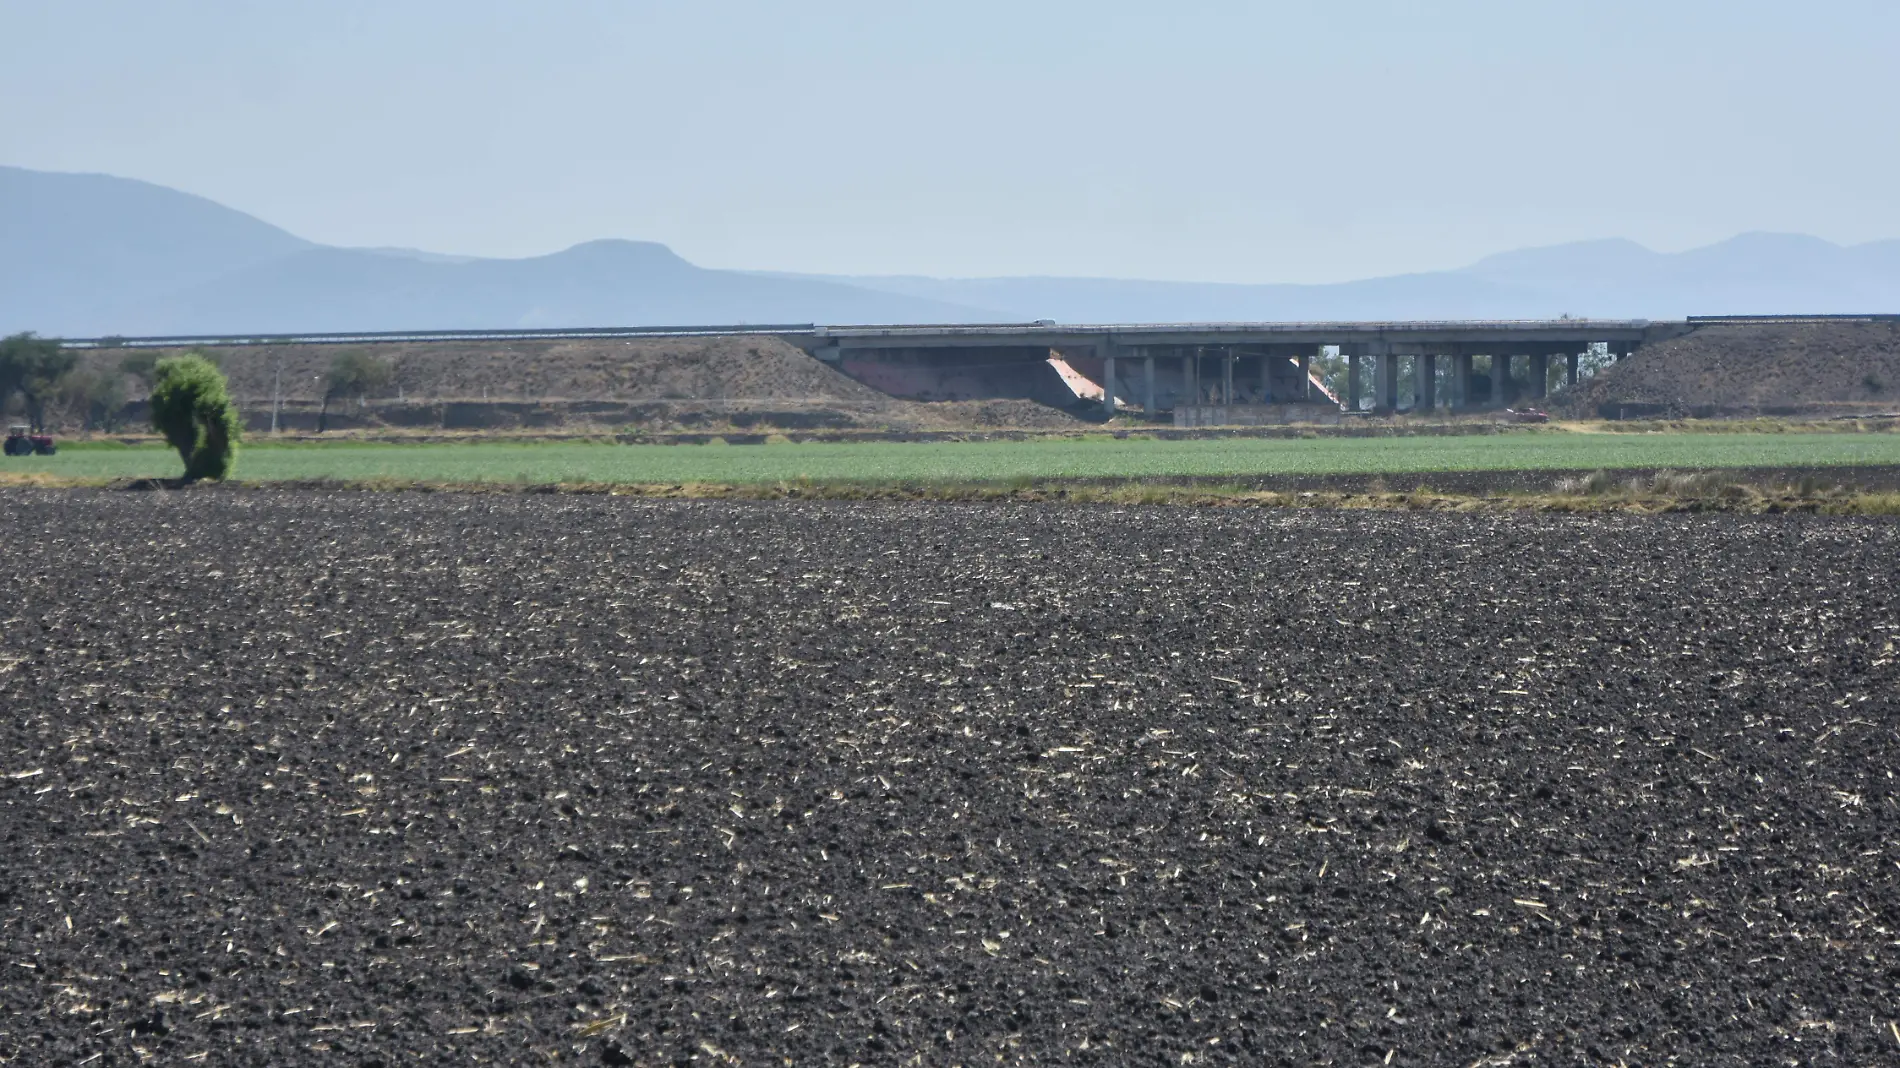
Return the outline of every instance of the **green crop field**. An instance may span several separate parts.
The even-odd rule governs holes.
[[[1900,433],[1763,434],[1661,433],[1635,435],[1546,432],[1462,437],[1160,440],[1099,438],[1004,442],[699,445],[528,444],[514,443],[422,444],[253,445],[242,452],[235,477],[252,481],[322,479],[343,480],[710,483],[767,483],[805,478],[817,481],[997,481],[1029,479],[1257,476],[1279,474],[1422,474],[1436,471],[1631,468],[1799,467],[1854,464],[1900,464]],[[10,458],[0,464],[0,472],[37,472],[73,478],[175,477],[183,470],[174,453],[157,447],[107,447],[75,445],[52,457]]]

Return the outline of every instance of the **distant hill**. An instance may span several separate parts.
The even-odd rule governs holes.
[[[53,174],[0,166],[0,334],[29,329],[52,336],[637,325],[713,325],[768,322],[893,323],[1055,320],[1076,323],[1195,321],[1597,317],[1677,318],[1691,314],[1900,312],[1900,240],[1848,247],[1797,235],[1750,234],[1692,251],[1666,255],[1620,239],[1500,253],[1462,269],[1325,285],[1243,285],[1052,277],[973,279],[805,275],[701,269],[656,243],[595,241],[547,256],[507,260],[449,256],[408,249],[346,249],[321,246],[205,199],[143,182],[97,175]]]
[[[548,256],[511,260],[446,256],[406,249],[345,249],[320,246],[199,197],[132,180],[94,175],[55,174],[0,167],[0,335],[28,329],[49,336],[645,325],[714,325],[779,322],[969,322],[1004,320],[1002,312],[815,279],[787,279],[695,267],[657,243],[594,241]]]
[[[208,200],[147,183],[99,175],[53,174],[0,166],[0,333],[34,328],[43,333],[90,332],[125,316],[125,310],[170,292],[250,269],[315,247],[311,243],[261,221]]]
[[[906,276],[837,276],[828,280],[899,294],[1000,308],[1019,318],[1050,318],[1064,322],[1512,319],[1561,317],[1678,319],[1690,315],[1753,314],[1900,313],[1900,240],[1845,247],[1800,235],[1750,234],[1679,254],[1656,253],[1628,240],[1593,241],[1502,253],[1462,269],[1322,285],[1241,285],[1046,277],[949,280]]]
[[[595,241],[536,259],[445,261],[377,251],[315,248],[201,283],[149,302],[130,318],[136,327],[119,333],[326,331],[432,328],[459,329],[642,325],[706,325],[830,322],[944,322],[997,321],[1005,316],[932,299],[880,292],[827,281],[771,278],[695,267],[658,243]]]

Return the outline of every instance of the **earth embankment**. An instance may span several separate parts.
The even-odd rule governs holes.
[[[1495,517],[1040,507],[685,503],[523,496],[8,491],[1,497],[36,546],[0,630],[0,1061],[38,1066],[176,1061],[255,1065],[798,1063],[1873,1064],[1890,1060],[1900,921],[1897,525],[1812,519]]]
[[[1072,414],[1024,399],[933,403],[899,400],[855,380],[777,337],[727,336],[698,338],[441,341],[364,345],[359,350],[388,365],[391,379],[364,399],[334,399],[323,418],[330,429],[371,426],[456,430],[573,427],[873,428],[903,430],[998,426],[1053,427],[1082,425]],[[316,429],[330,363],[349,345],[252,345],[205,349],[221,364],[253,430],[268,427],[273,397],[282,397],[279,426],[293,430]],[[116,368],[126,350],[104,349],[88,354],[90,363]],[[144,419],[142,406],[135,406],[134,421]]]
[[[1580,385],[1575,399],[1566,405],[1579,414],[1607,417],[1788,415],[1805,417],[1900,411],[1900,322],[1809,322],[1701,326],[1686,336],[1650,345]]]

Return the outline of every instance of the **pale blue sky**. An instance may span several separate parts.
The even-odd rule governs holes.
[[[0,0],[0,164],[137,177],[208,196],[318,241],[488,255],[533,255],[599,236],[661,240],[701,265],[847,273],[1060,274],[1240,281],[1323,281],[1460,265],[1492,251],[1614,235],[1673,251],[1754,229],[1805,232],[1847,243],[1900,236],[1900,5],[1890,0],[1494,0],[1133,3],[1114,0],[700,2],[432,0]]]

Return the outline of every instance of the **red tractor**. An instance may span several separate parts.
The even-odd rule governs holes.
[[[4,453],[8,456],[51,455],[56,453],[56,446],[51,436],[44,434],[33,434],[27,425],[14,425],[9,428],[4,444]]]

